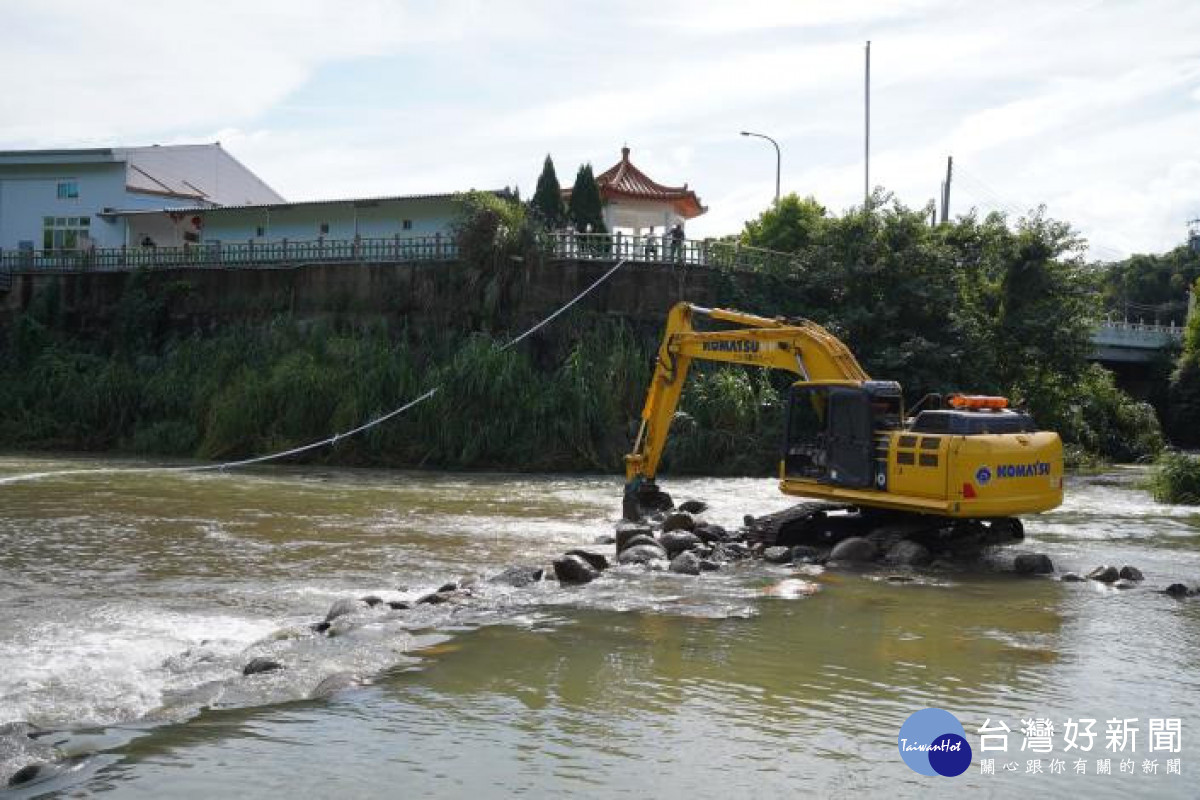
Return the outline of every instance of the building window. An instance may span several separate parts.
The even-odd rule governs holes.
[[[265,236],[265,227],[260,225],[256,227],[256,237],[261,238]]]
[[[330,227],[328,222],[324,222],[319,224],[319,231],[320,235],[328,235]]]
[[[411,230],[413,226],[413,223],[411,219],[403,219],[402,222],[402,230]]]
[[[90,232],[90,217],[43,217],[43,249],[48,251],[57,250],[75,250],[84,244]]]
[[[57,195],[58,199],[78,199],[78,185],[77,181],[72,180],[70,181],[61,181],[57,183]]]

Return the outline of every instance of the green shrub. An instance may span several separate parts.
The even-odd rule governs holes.
[[[1200,505],[1200,457],[1192,456],[1183,453],[1169,452],[1162,455],[1156,462],[1150,476],[1149,487],[1155,500],[1162,503]]]

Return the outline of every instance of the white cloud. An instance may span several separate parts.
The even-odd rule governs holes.
[[[552,152],[564,184],[584,160],[601,170],[617,160],[622,143],[630,143],[635,161],[662,183],[689,183],[712,210],[691,224],[695,235],[731,233],[764,208],[774,193],[774,155],[767,143],[739,138],[742,128],[768,133],[783,147],[783,189],[814,195],[834,211],[862,201],[862,42],[873,41],[872,178],[918,208],[937,193],[948,153],[962,167],[953,207],[1048,205],[1050,214],[1071,220],[1103,249],[1162,249],[1182,240],[1183,220],[1200,212],[1200,185],[1193,179],[1200,75],[1194,32],[1200,28],[1200,4],[1182,0],[981,4],[964,0],[914,0],[910,2],[751,0],[735,3],[615,0],[602,9],[543,0],[516,3],[281,0],[184,6],[135,0],[96,15],[93,5],[65,1],[7,6],[0,42],[0,147],[219,140],[290,199],[533,185],[544,154]]]

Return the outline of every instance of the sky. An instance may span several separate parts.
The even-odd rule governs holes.
[[[1012,0],[996,3],[973,0],[611,0],[607,2],[548,0],[354,0],[250,0],[189,3],[131,0],[103,6],[78,0],[0,0],[0,149],[218,142],[291,201],[517,187],[528,198],[548,153],[566,187],[584,161],[600,171],[616,163],[625,144],[635,164],[661,183],[690,185],[710,210],[687,224],[689,237],[734,233],[769,206],[774,194],[775,152],[768,141],[738,136],[742,129],[764,133],[780,143],[782,192],[813,196],[835,213],[862,202],[864,187],[864,44],[872,41],[871,184],[920,209],[939,194],[948,155],[954,158],[950,213],[1004,211],[1014,219],[1043,203],[1049,216],[1069,221],[1089,240],[1091,257],[1106,260],[1169,249],[1185,241],[1187,221],[1200,216],[1200,3],[1195,0]]]

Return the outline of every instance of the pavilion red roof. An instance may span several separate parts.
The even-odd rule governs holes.
[[[695,192],[689,189],[686,183],[679,187],[666,186],[651,179],[629,160],[630,149],[626,146],[622,148],[622,158],[618,163],[596,177],[602,199],[624,198],[664,201],[671,201],[677,213],[686,220],[700,215],[707,211],[700,201]]]

